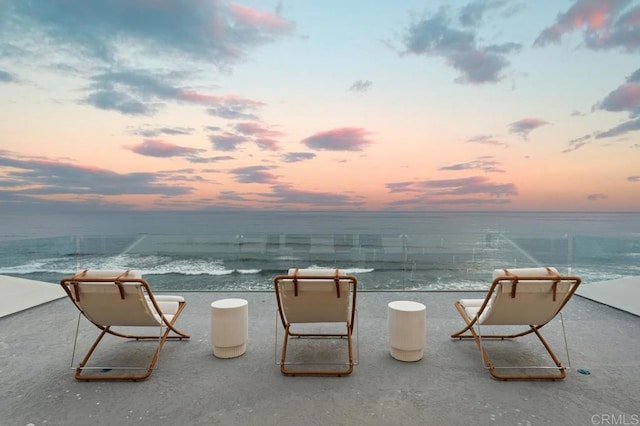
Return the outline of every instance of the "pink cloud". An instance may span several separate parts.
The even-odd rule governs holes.
[[[403,182],[387,183],[386,186],[391,193],[407,192],[411,193],[416,192],[422,192],[426,195],[435,196],[457,196],[474,194],[477,195],[487,195],[497,197],[501,197],[514,195],[518,195],[517,187],[512,183],[498,183],[492,182],[489,178],[482,176],[471,176],[462,178]]]
[[[594,49],[613,48],[620,47],[627,50],[633,50],[640,47],[640,7],[636,6],[626,12],[625,9],[630,2],[627,0],[577,0],[565,13],[559,14],[555,23],[543,30],[533,45],[542,46],[552,43],[559,43],[564,34],[584,29],[584,41],[588,47]]]
[[[338,151],[358,151],[372,142],[365,138],[370,132],[361,128],[337,128],[331,130],[319,132],[301,141],[311,149]]]
[[[623,0],[577,0],[564,14],[559,14],[555,24],[545,29],[539,36],[535,43],[539,45],[544,45],[548,43],[559,42],[563,35],[576,29],[580,29],[584,27],[591,31],[599,30],[604,27],[607,22],[611,20],[611,16],[627,3]]]
[[[257,145],[262,149],[264,149],[274,151],[279,151],[281,148],[279,144],[276,140],[268,138],[259,138],[255,140],[256,145]]]
[[[498,140],[495,136],[489,135],[478,135],[467,139],[467,142],[472,143],[477,143],[491,145],[505,145],[507,144],[503,142]]]
[[[516,134],[520,135],[523,139],[527,139],[530,132],[539,127],[549,124],[547,121],[537,118],[525,118],[512,123],[509,126],[509,131]]]
[[[257,122],[242,122],[234,125],[235,130],[244,136],[256,138],[253,140],[260,148],[275,151],[280,150],[279,142],[273,138],[284,134],[279,131],[271,129]]]
[[[265,12],[260,12],[252,8],[235,4],[230,5],[230,14],[238,21],[248,26],[272,30],[289,30],[292,26],[290,22],[273,13]]]
[[[600,105],[601,108],[610,111],[633,111],[640,108],[640,83],[636,82],[631,82],[620,85],[619,87],[604,98]]]
[[[438,169],[444,171],[453,171],[476,170],[481,170],[487,173],[495,172],[504,173],[504,171],[499,167],[500,163],[491,156],[482,156],[472,161],[442,166]]]
[[[232,169],[230,172],[235,176],[235,180],[240,183],[259,183],[276,184],[278,176],[268,171],[272,168],[265,166],[248,166]]]
[[[264,103],[232,94],[220,96],[213,95],[209,95],[187,90],[182,90],[179,95],[180,99],[190,102],[212,105],[226,105],[250,107],[255,108],[263,106]]]
[[[265,105],[264,103],[257,101],[232,95],[229,95],[221,98],[217,105],[215,105],[208,109],[208,112],[213,115],[228,119],[257,119],[257,116],[253,112]]]
[[[264,136],[262,137],[273,136],[281,136],[284,134],[279,131],[270,129],[266,127],[259,123],[253,122],[243,122],[235,124],[234,126],[237,131],[245,135]]]
[[[156,157],[170,157],[194,155],[204,150],[193,148],[180,146],[153,139],[146,139],[141,143],[136,145],[125,147],[128,149],[136,153],[147,156]]]
[[[217,96],[207,95],[191,91],[184,90],[179,93],[179,98],[186,101],[191,102],[205,104],[211,104],[220,102],[220,97]]]
[[[629,113],[630,119],[608,130],[597,132],[596,139],[609,138],[640,130],[640,69],[638,69],[627,78],[627,81],[610,93],[600,102],[593,107],[593,109],[602,109],[607,111],[616,112],[625,111]]]
[[[590,201],[596,201],[608,199],[608,197],[606,194],[600,193],[596,193],[592,194],[590,194],[586,197]]]

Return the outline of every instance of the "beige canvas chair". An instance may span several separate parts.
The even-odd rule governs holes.
[[[275,292],[280,319],[284,328],[284,336],[279,364],[281,372],[286,375],[348,375],[353,371],[354,361],[353,342],[352,342],[356,312],[357,278],[335,269],[290,269],[287,274],[274,277]],[[332,369],[322,369],[290,368],[291,363],[286,359],[290,338],[324,338],[346,339],[348,355],[348,361],[343,363],[346,368]],[[331,324],[337,327],[338,332],[327,332],[322,330],[323,325]],[[276,345],[278,339],[276,329]]]
[[[69,297],[80,312],[75,336],[73,360],[78,337],[80,316],[83,316],[101,330],[99,335],[75,370],[75,379],[84,381],[99,380],[142,380],[150,376],[158,360],[160,351],[167,339],[178,340],[188,339],[190,336],[175,328],[174,324],[186,305],[184,298],[177,296],[162,295],[154,296],[149,285],[139,272],[127,271],[85,270],[71,277],[63,278],[60,282]],[[142,367],[91,367],[87,365],[96,348],[106,334],[136,340],[158,340],[158,345],[149,364]],[[154,327],[159,331],[155,334],[131,334],[121,331],[114,331],[112,327]],[[105,374],[112,370],[141,370],[141,373]],[[96,370],[100,373],[91,374],[85,373],[85,370]]]
[[[450,337],[459,339],[472,338],[476,341],[486,367],[494,378],[505,380],[548,380],[565,379],[566,369],[540,333],[541,328],[559,314],[579,286],[581,278],[573,276],[560,276],[555,268],[529,268],[527,269],[513,269],[495,270],[492,285],[484,299],[463,299],[455,302],[455,306],[467,325]],[[526,367],[526,372],[532,369],[559,370],[553,373],[544,372],[540,373],[503,373],[497,370],[524,368],[509,366],[496,366],[491,360],[483,344],[484,339],[513,339],[534,333],[537,336],[554,362],[554,366],[546,367],[542,366]],[[527,326],[526,331],[509,334],[485,334],[485,329],[491,326]]]

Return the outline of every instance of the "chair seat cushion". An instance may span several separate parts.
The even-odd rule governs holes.
[[[179,302],[184,302],[184,298],[182,296],[160,295],[154,295],[157,304],[161,311],[166,317],[174,315],[177,311],[179,307]],[[151,311],[155,313],[155,309],[151,303],[149,296],[145,296],[147,302],[150,306]]]
[[[482,304],[484,300],[485,299],[460,299],[460,304],[462,304],[464,308],[475,307],[479,308]]]
[[[470,319],[472,319],[476,316],[482,305],[485,299],[462,299],[459,301],[463,308],[464,308],[465,312]],[[491,301],[485,308],[485,312],[491,307]]]
[[[181,296],[169,295],[158,295],[154,293],[154,297],[157,302],[165,301],[178,302],[184,302],[185,298]]]

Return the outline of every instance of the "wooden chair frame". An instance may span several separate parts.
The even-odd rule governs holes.
[[[581,282],[580,278],[576,276],[562,276],[552,273],[552,275],[538,276],[525,276],[509,275],[495,278],[485,298],[476,314],[470,317],[460,301],[456,301],[454,305],[467,325],[457,332],[452,334],[450,338],[455,338],[460,340],[473,338],[478,346],[485,366],[493,377],[500,380],[560,380],[566,378],[566,368],[541,334],[540,329],[550,322],[559,314],[562,323],[565,346],[568,354],[568,349],[561,311],[576,291]],[[555,290],[558,283],[563,282],[571,284],[569,290],[563,297],[553,315],[546,321],[540,324],[529,324],[527,329],[521,333],[503,334],[482,334],[480,328],[481,324],[479,320],[485,310],[492,308],[490,302],[494,294],[503,290],[502,287],[505,283],[511,286],[511,298],[517,298],[517,284],[524,281],[526,286],[526,281],[548,281],[552,283],[549,297],[556,297]],[[514,339],[534,333],[540,341],[555,364],[553,367],[538,366],[530,367],[506,366],[495,367],[483,345],[483,339]],[[496,371],[500,369],[558,369],[559,373],[550,373],[536,374],[522,373],[506,374]],[[520,324],[508,324],[492,324],[488,326],[500,325],[511,326]]]
[[[357,286],[357,278],[351,275],[341,274],[339,270],[331,271],[333,275],[326,275],[320,274],[299,276],[297,268],[292,275],[279,275],[274,278],[274,286],[279,315],[284,331],[281,355],[279,363],[281,372],[286,375],[313,375],[344,376],[352,373],[354,366],[354,356],[353,343],[354,325],[357,318],[356,306]],[[294,288],[294,298],[298,296],[298,291],[303,292],[305,284],[326,282],[333,281],[337,292],[333,295],[337,299],[346,296],[351,298],[348,304],[349,311],[344,322],[345,328],[344,333],[306,332],[292,332],[292,325],[299,324],[288,317],[283,294],[286,290],[282,287],[287,283],[291,283]],[[329,338],[346,339],[348,354],[348,361],[345,369],[293,369],[287,367],[287,351],[290,337],[303,338]],[[319,319],[315,321],[303,321],[307,323],[333,323],[337,321],[325,321]],[[347,292],[343,291],[345,285],[349,286]],[[278,339],[276,330],[276,346]]]
[[[154,296],[147,281],[140,277],[131,277],[128,270],[116,277],[102,277],[86,275],[86,270],[74,276],[63,278],[60,283],[71,300],[79,311],[72,357],[72,365],[74,360],[79,331],[80,317],[83,316],[101,331],[83,358],[75,369],[75,378],[80,381],[122,381],[129,380],[134,381],[143,380],[149,377],[157,364],[162,347],[167,340],[177,340],[190,339],[189,335],[176,328],[174,324],[186,306],[186,302],[183,298],[176,299],[172,296]],[[82,304],[83,285],[91,285],[98,283],[113,284],[115,290],[119,292],[121,300],[131,297],[137,298],[142,309],[146,307],[141,303],[147,303],[146,308],[157,313],[154,324],[152,320],[147,324],[108,324],[91,320],[91,312],[86,312]],[[158,345],[148,365],[141,367],[88,367],[87,363],[103,338],[107,334],[128,339],[143,340],[158,340]],[[126,327],[158,327],[159,333],[154,335],[142,334],[132,334],[116,331],[111,328],[116,325]],[[111,369],[144,370],[141,374],[86,374],[84,370],[106,370]],[[171,319],[166,317],[160,306],[164,302],[178,302],[178,309],[172,314]]]

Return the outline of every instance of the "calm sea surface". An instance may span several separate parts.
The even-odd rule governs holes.
[[[508,267],[555,266],[564,273],[579,274],[586,283],[640,274],[640,213],[526,212],[272,212],[241,211],[237,212],[110,212],[83,214],[46,213],[40,214],[3,213],[0,223],[0,273],[56,283],[63,276],[85,268],[139,269],[156,289],[203,290],[269,290],[273,276],[293,267],[338,267],[357,275],[363,289],[412,289],[427,290],[486,289],[493,269]]]

